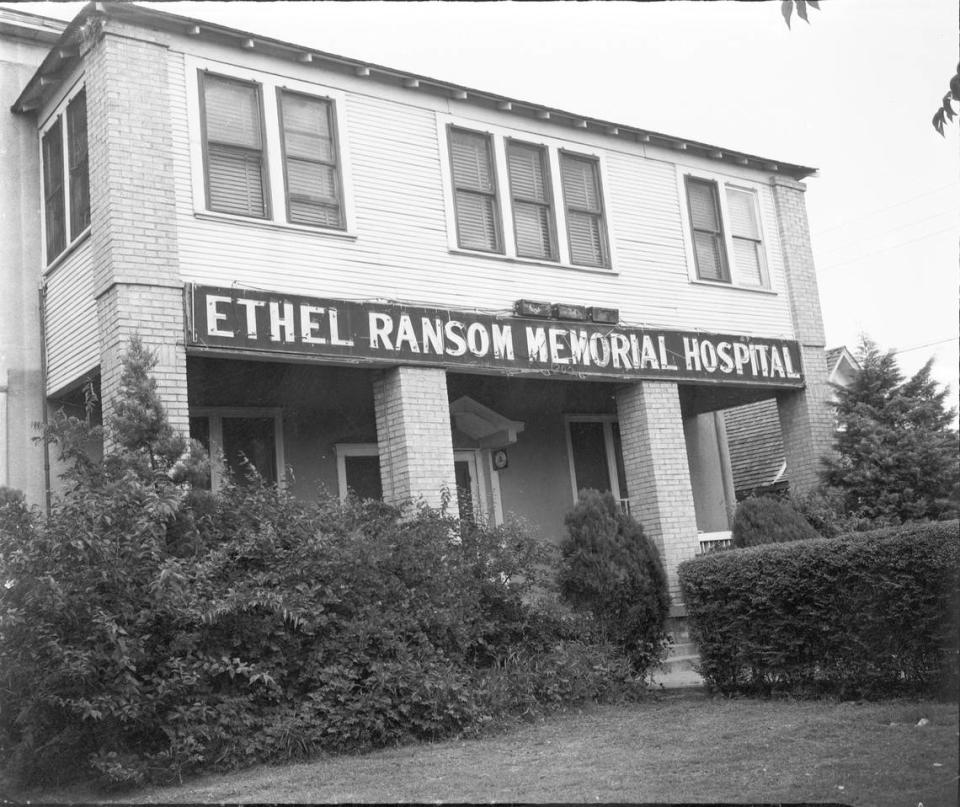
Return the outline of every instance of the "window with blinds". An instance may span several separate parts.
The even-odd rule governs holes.
[[[517,255],[521,257],[536,258],[554,261],[558,259],[553,210],[548,156],[546,148],[507,139],[506,148],[507,162]]]
[[[280,90],[278,94],[278,101],[282,142],[288,220],[292,223],[339,229],[345,228],[342,204],[341,182],[336,145],[334,111],[332,101]]]
[[[268,217],[260,90],[259,85],[252,83],[201,72],[208,208],[215,211],[259,218]]]
[[[90,225],[90,213],[87,124],[85,90],[81,90],[68,104],[66,113],[70,204],[70,238],[74,239]]]
[[[726,192],[728,222],[732,245],[732,258],[738,283],[759,287],[764,285],[763,254],[755,194],[751,191],[727,187]]]
[[[609,263],[598,163],[595,159],[560,151],[561,184],[563,190],[571,264],[595,267],[607,267]]]
[[[448,136],[458,243],[460,247],[491,252],[502,252],[503,248],[500,233],[499,210],[493,154],[489,135],[450,126]]]
[[[66,209],[64,175],[62,116],[58,116],[54,123],[42,137],[43,182],[44,198],[44,217],[46,241],[46,258],[48,263],[61,254],[66,247]]]
[[[726,282],[730,282],[720,211],[717,183],[688,176],[686,180],[687,197],[691,230],[697,274],[700,279]]]

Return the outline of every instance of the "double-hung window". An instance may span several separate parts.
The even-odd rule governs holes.
[[[607,230],[607,214],[604,208],[602,163],[599,155],[567,150],[565,142],[547,138],[533,142],[497,125],[480,131],[468,128],[468,122],[441,116],[441,138],[447,147],[448,229],[450,249],[494,253],[505,258],[556,263],[562,266],[609,270],[613,264]]]
[[[561,151],[560,157],[563,191],[565,204],[571,263],[584,266],[603,267],[608,265],[602,194],[597,160]]]
[[[454,191],[458,240],[461,247],[492,252],[502,252],[496,173],[490,135],[451,127],[449,137],[451,169]]]
[[[332,104],[329,100],[281,90],[277,94],[281,130],[288,220],[293,223],[343,229],[344,225]]]
[[[79,89],[41,134],[41,142],[46,262],[51,263],[90,226],[87,120],[85,90]]]
[[[259,84],[201,72],[206,175],[207,201],[209,210],[266,219],[269,212],[263,141],[262,106]]]
[[[685,185],[690,238],[697,279],[744,287],[765,288],[769,287],[756,191],[717,180],[687,175]]]
[[[557,252],[548,156],[546,148],[508,139],[506,146],[507,159],[517,256],[555,261],[558,257]]]
[[[571,415],[566,417],[568,455],[573,496],[575,502],[581,489],[593,489],[603,492],[610,491],[620,502],[623,509],[628,511],[629,505],[619,425],[616,415],[595,415],[591,416]]]

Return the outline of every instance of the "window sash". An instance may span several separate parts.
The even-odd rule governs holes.
[[[596,267],[609,267],[609,256],[598,161],[594,158],[577,155],[560,151],[561,181],[564,197],[570,260],[572,264]]]
[[[685,181],[692,242],[697,275],[699,279],[723,282],[731,282],[725,245],[717,182],[686,176]]]
[[[201,86],[203,139],[206,171],[208,208],[214,211],[258,218],[269,218],[269,211],[264,152],[263,117],[259,84],[201,72]]]
[[[66,248],[66,205],[64,179],[63,130],[63,116],[57,116],[55,121],[42,138],[45,240],[46,244],[46,258],[48,263],[60,255]]]
[[[345,230],[339,160],[336,149],[336,131],[333,105],[331,101],[278,89],[278,110],[284,171],[287,217],[291,223]]]
[[[514,225],[514,232],[517,256],[537,259],[558,261],[549,166],[546,149],[542,147],[508,140],[506,144],[508,176],[510,186]]]
[[[67,128],[69,171],[70,205],[70,240],[76,239],[90,223],[89,173],[88,168],[88,141],[85,90],[81,90],[67,105]]]
[[[461,248],[499,253],[503,253],[496,180],[496,172],[490,135],[450,126],[448,130],[448,142],[458,243]]]

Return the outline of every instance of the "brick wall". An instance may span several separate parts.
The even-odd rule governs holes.
[[[384,371],[374,383],[374,401],[383,493],[385,501],[398,502],[421,497],[428,505],[440,507],[444,488],[450,492],[449,511],[456,516],[458,512],[451,425],[445,370],[438,368],[400,367]]]
[[[806,387],[802,390],[783,393],[777,396],[779,416],[789,477],[792,491],[802,494],[818,484],[822,457],[832,449],[833,419],[828,381],[824,331],[804,197],[805,185],[779,175],[771,180],[776,207],[792,315],[796,338],[800,342]]]
[[[680,563],[695,556],[699,547],[695,509],[677,384],[669,382],[645,381],[619,388],[617,395],[617,407],[621,434],[623,458],[632,513],[643,526],[646,533],[657,545],[667,573],[672,603],[676,606],[681,602],[677,571]]]
[[[88,116],[94,292],[98,310],[101,362],[101,385],[104,415],[108,417],[119,380],[119,359],[132,335],[138,332],[144,343],[159,356],[155,374],[159,393],[174,427],[186,432],[188,428],[182,289],[177,259],[169,90],[166,83],[167,48],[148,33],[108,21],[100,36],[89,39],[84,57]]]

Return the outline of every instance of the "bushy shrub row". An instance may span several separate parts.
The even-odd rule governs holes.
[[[801,696],[829,694],[845,697],[872,697],[903,693],[955,694],[958,680],[958,613],[960,609],[960,536],[957,521],[913,524],[844,536],[736,550],[701,557],[682,564],[679,573],[693,638],[699,643],[704,679],[724,693],[788,693]]]
[[[214,495],[190,483],[203,478],[208,460],[170,429],[148,374],[153,358],[135,341],[125,362],[121,400],[108,424],[115,444],[101,463],[90,461],[83,448],[96,428],[81,420],[58,417],[48,434],[67,463],[67,492],[44,517],[16,495],[0,491],[0,750],[6,773],[23,784],[49,784],[97,774],[102,782],[122,785],[175,779],[190,771],[228,769],[256,762],[297,758],[321,751],[355,751],[411,739],[430,739],[476,730],[493,720],[591,700],[640,696],[643,670],[612,643],[596,619],[564,608],[547,585],[555,575],[555,557],[517,524],[494,528],[456,521],[439,510],[324,498],[307,505],[252,475]]]
[[[790,500],[771,496],[753,496],[740,501],[736,509],[732,527],[732,543],[734,547],[739,548],[810,539],[820,537],[816,531],[793,505]]]

